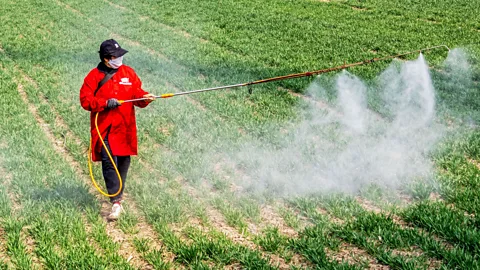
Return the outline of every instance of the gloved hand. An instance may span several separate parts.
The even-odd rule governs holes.
[[[106,108],[108,109],[112,109],[116,108],[122,104],[118,101],[118,100],[114,98],[111,98],[107,100],[107,103]]]

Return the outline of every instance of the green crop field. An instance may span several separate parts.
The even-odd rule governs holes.
[[[402,269],[480,269],[480,89],[480,1],[460,0],[389,1],[385,0],[231,0],[220,1],[152,0],[0,0],[0,269]],[[106,221],[110,205],[91,185],[87,164],[89,137],[89,113],[80,107],[79,90],[87,73],[98,64],[99,43],[112,37],[128,50],[124,62],[136,70],[146,91],[158,94],[247,82],[270,77],[321,69],[443,45],[450,47],[410,54],[395,60],[380,61],[325,75],[256,85],[251,93],[245,88],[209,92],[158,100],[137,113],[139,155],[133,158],[126,185],[125,212],[117,222]],[[396,95],[406,89],[431,89],[435,91]],[[95,164],[96,179],[102,184],[100,164]]]

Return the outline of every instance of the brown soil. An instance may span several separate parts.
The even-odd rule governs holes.
[[[28,232],[29,228],[28,226],[24,227],[23,227],[20,233],[20,238],[23,242],[25,244],[26,248],[25,252],[30,255],[30,256],[32,260],[32,265],[34,269],[44,269],[44,268],[40,260],[36,255],[35,251],[35,246],[36,244],[34,239],[30,236]]]
[[[368,269],[390,269],[389,266],[383,265],[379,263],[375,258],[370,255],[365,251],[351,244],[343,242],[340,246],[340,248],[338,252],[327,250],[327,253],[329,257],[340,263],[346,262],[350,265],[358,264],[364,262],[368,262]]]
[[[414,259],[419,257],[424,256],[424,253],[420,248],[416,247],[411,247],[410,249],[406,250],[405,249],[399,250],[393,250],[391,254],[396,255],[408,258]],[[437,269],[442,265],[442,261],[437,259],[432,258],[428,258],[429,265],[428,269]]]
[[[474,165],[480,170],[480,162],[474,159],[466,157],[466,158],[470,163]]]
[[[429,196],[429,200],[434,201],[435,201],[439,202],[444,201],[439,193],[433,192],[431,192]]]
[[[334,216],[324,209],[317,206],[316,211],[319,213],[324,216],[328,217],[329,221],[335,224],[344,224],[345,222],[345,221],[341,219]]]
[[[373,212],[376,214],[378,214],[384,212],[382,209],[377,206],[372,202],[368,200],[358,196],[356,196],[355,199],[366,211]]]
[[[278,214],[272,206],[268,205],[263,205],[260,211],[261,211],[260,215],[262,220],[262,224],[266,224],[278,228],[279,232],[291,238],[299,237],[298,236],[298,232],[296,231],[292,228],[287,225],[286,224],[282,217]]]
[[[13,269],[13,266],[9,257],[7,254],[6,245],[7,240],[5,239],[6,235],[6,234],[3,228],[1,226],[0,229],[0,262],[6,263],[9,268],[9,269]]]

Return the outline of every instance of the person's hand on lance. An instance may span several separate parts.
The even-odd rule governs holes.
[[[156,100],[156,96],[153,94],[150,93],[145,95],[142,97],[147,98],[146,101],[147,103],[151,103],[152,101]]]
[[[111,98],[107,100],[106,110],[107,109],[114,109],[121,105],[121,101],[120,103],[116,98]]]

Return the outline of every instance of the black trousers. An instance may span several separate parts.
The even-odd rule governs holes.
[[[113,165],[103,145],[101,150],[102,162],[102,170],[108,193],[111,195],[116,193],[119,189],[119,180],[117,174]],[[110,201],[113,203],[118,202],[122,200],[123,191],[125,186],[127,175],[128,170],[130,165],[130,156],[112,156],[112,157],[116,165],[122,179],[122,190],[118,195],[114,197],[110,197]],[[112,154],[108,140],[108,134],[104,141],[110,153]]]

